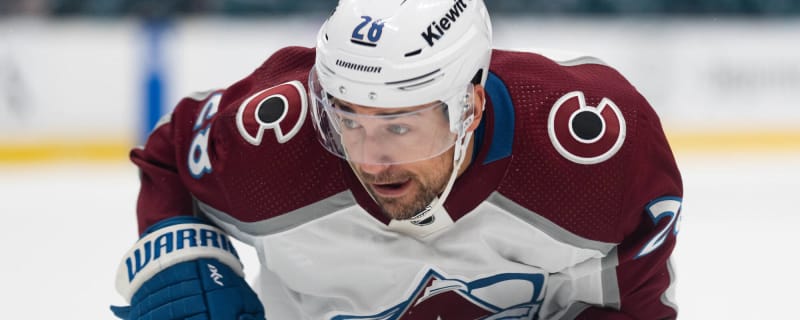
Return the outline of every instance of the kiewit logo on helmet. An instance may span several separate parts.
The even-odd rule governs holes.
[[[462,0],[455,0],[453,7],[439,19],[431,22],[426,31],[421,33],[421,35],[426,42],[432,47],[435,41],[440,39],[450,28],[452,23],[456,22],[467,7],[467,4]]]

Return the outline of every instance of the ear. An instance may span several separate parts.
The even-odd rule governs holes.
[[[482,119],[486,101],[486,94],[483,86],[479,84],[475,84],[473,94],[474,106],[473,110],[474,114],[474,119],[466,131],[472,131],[476,130],[480,123]]]

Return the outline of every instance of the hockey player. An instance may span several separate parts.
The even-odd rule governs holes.
[[[275,53],[250,75],[227,88],[186,97],[153,131],[144,147],[132,150],[131,159],[142,170],[138,209],[140,239],[121,261],[116,287],[131,305],[111,308],[122,319],[598,319],[671,319],[677,316],[670,258],[677,234],[682,192],[681,178],[658,118],[648,103],[616,70],[591,57],[551,59],[536,53],[491,50],[492,28],[482,0],[413,0],[393,1],[343,0],[318,33],[316,48],[287,47]],[[243,280],[242,268],[229,235],[257,249],[261,268],[253,288]]]

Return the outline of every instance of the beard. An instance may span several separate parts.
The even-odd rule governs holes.
[[[375,175],[370,174],[359,171],[359,175],[367,190],[377,202],[388,217],[398,220],[404,220],[412,218],[425,209],[443,190],[449,178],[449,170],[433,170],[433,175],[429,181],[425,181],[415,174],[408,172],[402,172],[388,171]],[[405,181],[410,184],[412,189],[410,193],[401,197],[382,197],[373,190],[371,184],[389,183],[398,181]]]

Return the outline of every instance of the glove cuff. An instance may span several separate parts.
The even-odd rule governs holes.
[[[116,290],[129,302],[134,293],[140,288],[143,283],[159,272],[176,264],[201,258],[211,258],[216,259],[228,266],[241,277],[244,277],[243,267],[235,250],[226,233],[219,229],[195,219],[196,222],[182,221],[178,224],[168,223],[160,224],[158,228],[151,228],[144,234],[124,256],[118,268],[116,278]]]

